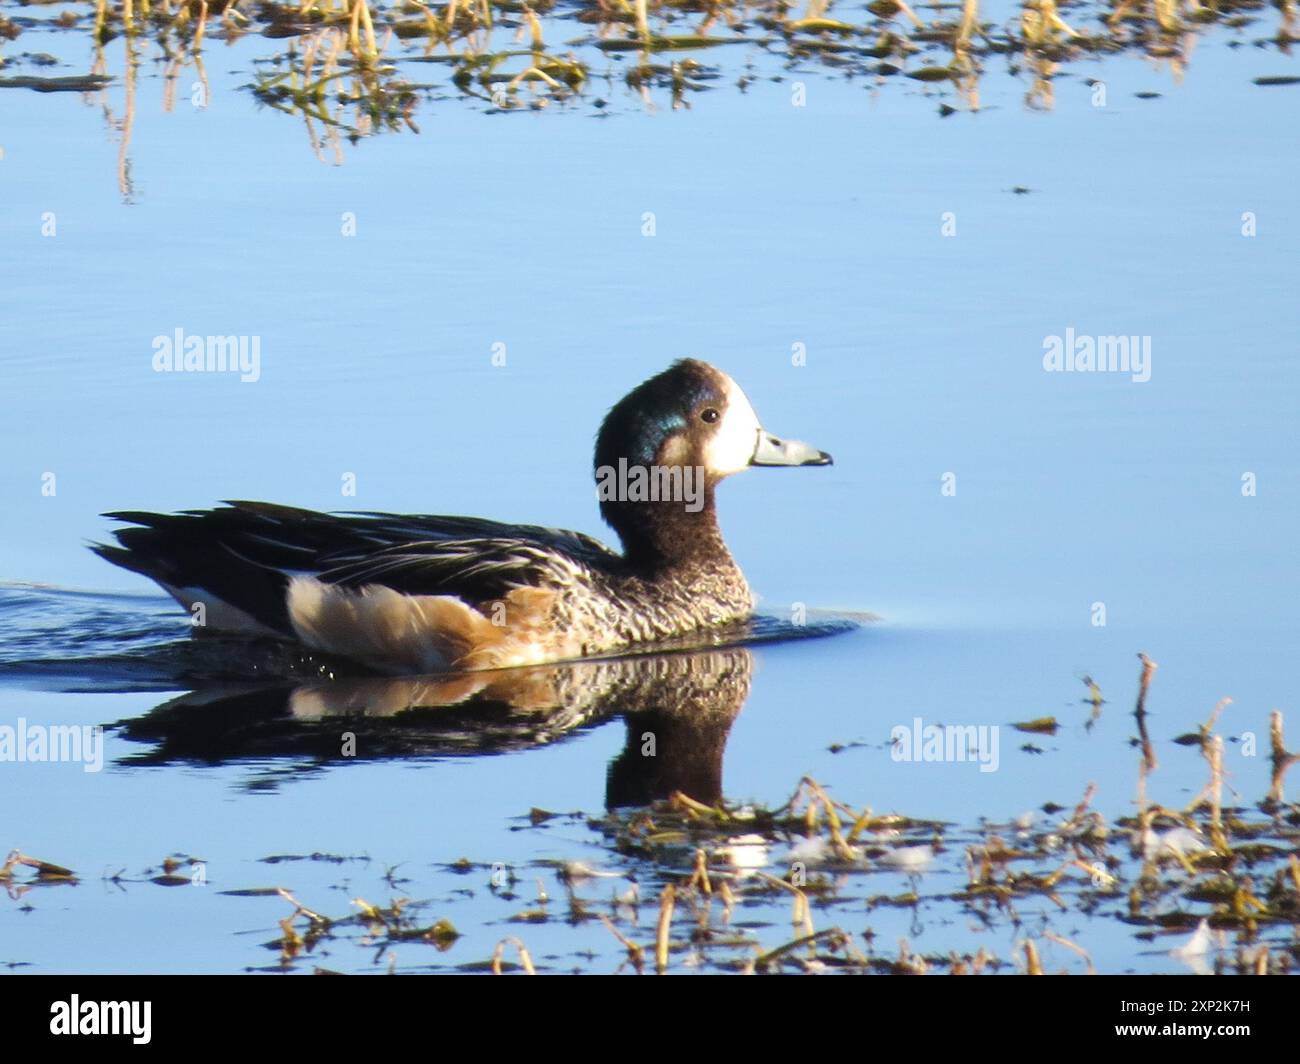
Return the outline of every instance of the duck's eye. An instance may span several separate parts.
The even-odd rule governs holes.
[[[701,417],[704,422],[712,424],[718,421],[720,417],[719,410],[712,408],[707,408],[701,413]]]

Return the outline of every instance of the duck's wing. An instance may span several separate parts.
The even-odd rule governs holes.
[[[318,574],[320,581],[348,588],[383,586],[407,595],[453,594],[473,603],[498,598],[517,588],[545,586],[556,588],[587,582],[618,557],[593,540],[557,530],[537,529],[543,536],[521,534],[524,530],[512,528],[509,536],[412,542],[341,561]]]
[[[259,502],[233,501],[219,508],[167,514],[129,511],[104,515],[131,525],[114,531],[119,546],[95,544],[91,548],[109,561],[152,578],[187,607],[202,600],[207,606],[208,623],[218,628],[245,628],[244,617],[274,634],[293,635],[285,594],[290,577],[305,574],[348,586],[379,584],[407,593],[453,594],[479,602],[512,587],[537,585],[547,564],[555,575],[570,569],[603,569],[617,562],[618,556],[592,538],[579,533],[536,526],[517,526],[476,518],[437,515],[333,514]]]

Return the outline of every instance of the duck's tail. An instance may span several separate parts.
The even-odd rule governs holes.
[[[94,543],[89,548],[109,562],[152,579],[193,614],[196,629],[282,637],[293,637],[285,598],[290,573],[276,561],[241,551],[242,542],[250,535],[257,514],[234,510],[209,510],[170,514],[143,512],[116,512],[103,515],[130,525],[113,531],[118,545]],[[244,513],[243,520],[231,515]]]

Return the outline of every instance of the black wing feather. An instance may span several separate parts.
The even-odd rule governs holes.
[[[128,510],[104,515],[133,526],[114,530],[119,546],[96,544],[91,547],[106,560],[171,586],[201,588],[274,629],[291,635],[284,595],[289,575],[304,572],[343,586],[380,584],[408,594],[457,594],[476,602],[498,597],[513,587],[534,585],[548,578],[560,579],[574,567],[601,570],[617,565],[620,557],[594,539],[580,533],[537,526],[517,526],[478,518],[435,515],[399,515],[379,513],[333,514],[270,503],[235,500],[215,509],[163,514]]]

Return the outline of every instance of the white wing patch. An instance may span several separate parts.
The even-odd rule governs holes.
[[[245,611],[233,606],[200,587],[176,587],[161,581],[155,581],[191,615],[191,620],[196,626],[216,631],[254,636],[281,638],[281,633],[258,621]],[[195,604],[202,605],[202,614],[194,612]],[[202,617],[201,623],[196,619]]]

